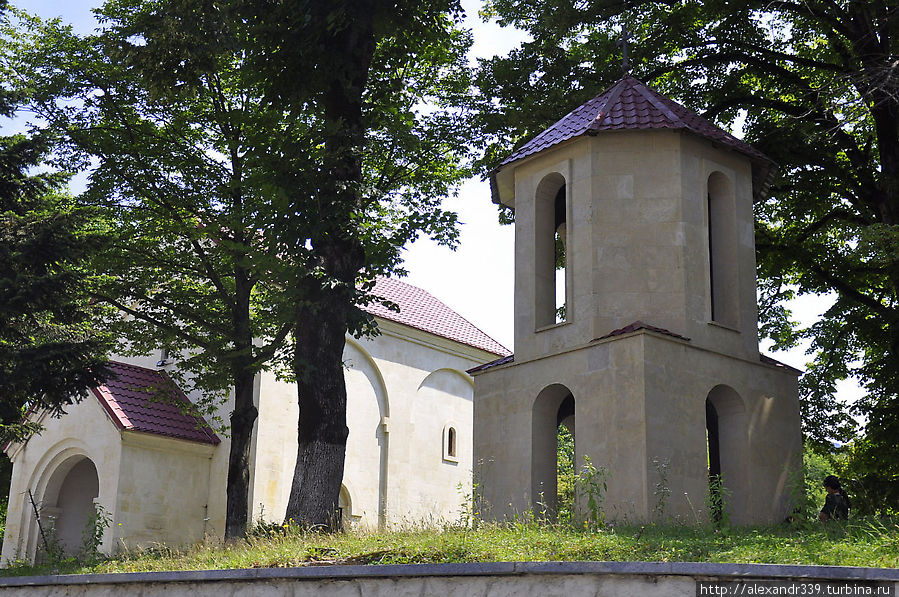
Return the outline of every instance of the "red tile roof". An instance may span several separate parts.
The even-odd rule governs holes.
[[[95,395],[119,428],[150,433],[214,445],[220,443],[218,436],[211,430],[202,417],[185,414],[179,406],[190,406],[190,402],[184,393],[164,372],[113,361],[107,365],[114,376],[103,385],[93,389]]]
[[[794,373],[802,375],[800,374],[804,373],[800,370],[781,362],[766,355],[760,353],[760,361],[764,364],[776,367],[785,369]]]
[[[514,362],[514,355],[511,354],[509,355],[467,370],[467,373],[471,374],[479,372],[508,363]]]
[[[392,278],[378,277],[371,294],[394,303],[400,307],[399,313],[389,309],[378,301],[362,308],[374,316],[411,327],[501,356],[511,355],[509,350],[427,292],[419,288]]]
[[[747,155],[762,167],[753,169],[753,180],[757,198],[766,191],[774,170],[773,162],[759,151],[685,107],[653,90],[637,79],[626,75],[610,88],[569,113],[515,151],[501,163],[499,168],[573,138],[584,135],[594,135],[602,131],[653,129],[685,130]]]
[[[605,335],[593,340],[593,342],[604,339],[631,333],[641,330],[645,330],[654,332],[687,341],[691,339],[663,328],[658,327],[646,324],[638,320],[624,327],[615,330]]]

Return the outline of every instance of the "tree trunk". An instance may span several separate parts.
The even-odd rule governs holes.
[[[346,421],[346,390],[342,359],[346,329],[345,309],[327,307],[319,310],[313,318],[308,313],[297,322],[295,369],[299,402],[298,453],[293,482],[285,518],[286,522],[299,524],[305,527],[324,530],[336,530],[337,503],[344,472],[345,451],[348,432]]]
[[[232,308],[232,324],[234,328],[235,350],[232,357],[231,368],[235,388],[234,408],[231,414],[231,443],[226,493],[227,493],[225,539],[243,538],[247,533],[250,448],[254,426],[258,413],[254,400],[254,385],[256,368],[253,358],[253,343],[250,306],[253,284],[246,268],[239,265],[235,267],[235,299]],[[235,198],[235,210],[242,210],[242,202],[239,196]]]
[[[244,537],[247,531],[248,511],[249,469],[250,449],[253,429],[258,413],[253,401],[254,373],[250,370],[245,369],[241,372],[235,374],[235,407],[230,416],[231,430],[231,441],[226,492],[227,496],[225,538],[232,539]]]
[[[335,531],[337,506],[344,469],[346,442],[349,433],[346,423],[346,392],[342,356],[349,319],[355,308],[355,281],[365,263],[365,254],[353,216],[363,208],[364,198],[360,195],[363,181],[362,156],[365,139],[363,115],[363,97],[376,44],[373,23],[376,2],[365,0],[355,3],[353,13],[346,12],[341,27],[328,26],[331,33],[321,40],[331,71],[324,88],[322,101],[325,136],[324,169],[320,198],[321,231],[312,241],[320,267],[326,272],[327,279],[312,277],[297,282],[305,292],[301,293],[314,308],[301,308],[296,324],[294,370],[297,382],[299,410],[297,463],[285,520],[311,528]],[[324,24],[340,22],[331,6],[317,5],[316,16]]]

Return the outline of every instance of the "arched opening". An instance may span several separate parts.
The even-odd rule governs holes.
[[[41,501],[41,511],[43,530],[48,536],[52,535],[66,554],[76,555],[84,545],[84,533],[96,513],[96,500],[99,494],[99,480],[95,465],[89,458],[82,456],[75,456],[62,462],[52,474]]]
[[[566,253],[568,243],[567,230],[568,212],[567,189],[564,177],[558,173],[552,173],[544,178],[538,186],[535,198],[535,325],[539,328],[566,321],[568,308],[567,302],[568,272]]]
[[[560,497],[564,500],[573,487],[561,486],[564,494],[560,496],[560,472],[563,478],[571,478],[576,460],[574,442],[575,400],[571,391],[562,384],[553,384],[543,389],[535,401],[532,414],[532,504],[538,514],[555,520],[559,512]],[[571,494],[572,504],[565,504],[573,509],[573,492]],[[560,427],[564,427],[564,431],[560,432]]]
[[[739,324],[739,273],[738,269],[736,223],[733,185],[727,177],[720,172],[713,172],[708,179],[708,233],[709,257],[710,320],[736,329]]]
[[[362,344],[351,337],[347,337],[343,355],[344,362],[348,365],[345,374],[347,385],[347,408],[350,433],[347,439],[347,454],[353,455],[345,461],[344,479],[352,478],[357,485],[356,508],[360,515],[377,512],[377,523],[379,527],[386,526],[388,505],[387,498],[390,446],[389,428],[390,404],[386,383],[376,362]],[[343,510],[345,521],[349,511]]]
[[[747,464],[747,420],[745,408],[742,400],[735,390],[725,385],[718,385],[710,391],[705,401],[707,442],[710,516],[714,522],[719,522],[726,517],[733,522],[739,522],[748,517],[747,511],[749,490]]]

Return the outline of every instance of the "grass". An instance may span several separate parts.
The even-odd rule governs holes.
[[[721,530],[709,527],[665,526],[618,526],[595,532],[531,522],[505,525],[482,525],[476,530],[455,527],[375,533],[356,532],[334,535],[272,530],[229,544],[210,542],[181,550],[162,547],[125,553],[87,565],[73,560],[35,566],[15,565],[0,571],[2,576],[305,566],[327,564],[384,564],[504,561],[675,561],[795,564],[885,567],[899,567],[899,521],[888,519],[865,519],[843,524],[733,528]]]

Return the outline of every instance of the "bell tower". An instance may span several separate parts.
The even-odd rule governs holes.
[[[574,430],[577,463],[587,457],[610,472],[608,503],[629,520],[652,518],[653,462],[670,462],[671,496],[695,495],[694,503],[705,504],[711,474],[728,487],[738,523],[772,520],[787,510],[783,479],[794,472],[801,447],[795,370],[759,356],[752,203],[763,198],[775,167],[763,154],[632,77],[626,75],[612,87],[570,113],[515,151],[491,175],[493,199],[515,210],[514,359],[475,369],[475,457],[487,466],[500,467],[480,480],[487,500],[511,510],[555,502],[555,433],[561,421]],[[687,516],[688,504],[676,503],[668,514]]]

